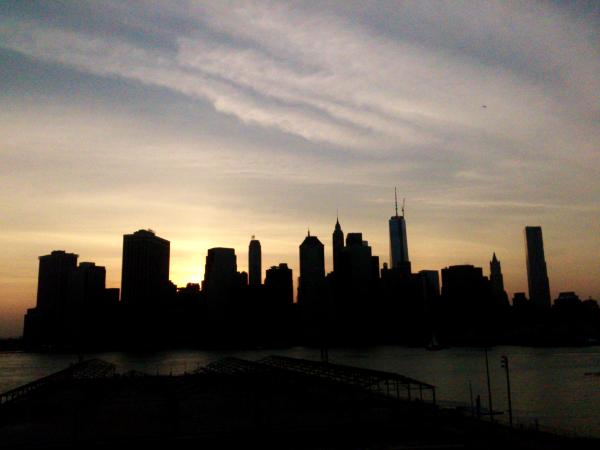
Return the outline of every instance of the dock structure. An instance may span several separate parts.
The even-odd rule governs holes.
[[[319,361],[315,361],[281,356],[270,356],[258,361],[260,364],[314,376],[358,387],[398,399],[413,400],[412,391],[418,391],[419,401],[424,401],[423,391],[429,391],[431,395],[431,402],[435,405],[436,401],[435,386],[395,373]]]
[[[90,359],[70,366],[63,370],[41,378],[3,393],[0,393],[0,406],[25,397],[44,388],[47,388],[67,380],[90,379],[102,378],[114,375],[115,371],[115,365],[99,359]]]
[[[395,373],[325,362],[271,355],[255,362],[232,357],[228,357],[214,362],[203,368],[205,372],[231,375],[236,374],[264,374],[269,371],[273,375],[284,373],[309,376],[348,386],[352,386],[399,400],[412,400],[417,397],[420,401],[425,401],[424,392],[430,392],[430,403],[436,404],[435,386],[418,380]],[[414,391],[418,391],[418,397],[413,396]]]
[[[197,373],[208,373],[228,375],[258,373],[269,371],[269,367],[266,366],[259,363],[235,357],[226,357],[211,363],[204,367],[202,367],[195,371]]]
[[[293,448],[299,450],[373,448],[399,448],[430,449],[479,448],[488,449],[511,448],[528,450],[572,448],[590,450],[598,449],[598,440],[562,437],[535,430],[511,428],[472,417],[457,410],[435,406],[435,386],[399,374],[338,364],[277,356],[270,356],[256,361],[230,357],[213,362],[191,374],[154,376],[135,372],[116,374],[114,365],[98,360],[85,361],[1,395],[0,418],[0,445],[3,449],[48,448],[91,448],[102,450],[132,445],[182,449],[193,448]],[[425,391],[427,399],[422,401],[407,401],[421,398]]]

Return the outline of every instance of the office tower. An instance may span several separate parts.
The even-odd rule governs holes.
[[[493,257],[490,263],[490,281],[493,297],[498,301],[507,306],[509,305],[508,300],[508,296],[504,288],[503,278],[500,261],[497,258],[495,253],[493,253]]]
[[[97,266],[92,262],[81,262],[78,267],[71,272],[69,276],[68,289],[69,306],[91,306],[95,304],[101,304],[105,297],[105,287],[106,271],[105,267]]]
[[[344,248],[344,234],[342,230],[338,219],[337,218],[334,231],[332,235],[333,261],[333,272],[339,272],[340,268],[341,258],[341,254]]]
[[[293,302],[293,282],[292,271],[285,262],[278,265],[280,266],[273,266],[269,269],[266,272],[265,286],[269,294],[279,304],[291,305]]]
[[[344,274],[347,278],[347,283],[359,287],[366,287],[373,279],[373,266],[374,262],[372,258],[372,251],[367,241],[363,241],[362,233],[348,233],[346,237],[346,245],[343,251],[340,263]]]
[[[483,272],[482,268],[471,266],[473,265],[456,265],[447,267],[442,269],[442,295],[447,298],[461,302],[466,301],[473,301],[478,302],[482,296],[482,286],[489,285],[489,280],[483,276]]]
[[[229,301],[232,290],[240,283],[240,276],[237,271],[237,260],[234,248],[212,248],[208,250],[206,258],[204,277],[202,284],[202,289],[206,294],[207,300],[211,308],[222,307]]]
[[[169,287],[170,242],[155,235],[152,230],[140,230],[132,234],[124,235],[123,240],[123,254],[122,269],[121,292],[123,304],[136,307],[154,304],[164,298]]]
[[[325,277],[324,246],[316,236],[311,236],[309,231],[307,236],[299,247],[300,253],[300,274],[298,290],[298,303],[302,306],[309,306],[314,304],[321,294]]]
[[[65,332],[68,336],[68,342],[78,347],[84,347],[92,342],[98,343],[109,333],[111,320],[115,320],[110,313],[115,313],[114,309],[118,300],[118,289],[116,304],[112,302],[110,296],[114,295],[114,291],[107,291],[105,287],[106,269],[91,262],[81,262],[78,267],[70,272],[68,283],[68,310],[66,314]]]
[[[422,270],[418,272],[418,273],[423,281],[424,285],[425,299],[434,299],[440,296],[440,289],[439,274],[437,270]]]
[[[513,307],[518,308],[524,308],[528,306],[530,302],[527,298],[526,294],[523,292],[515,292],[512,299],[512,303]]]
[[[260,286],[262,279],[261,256],[261,246],[260,241],[256,240],[253,236],[250,242],[249,247],[248,262],[249,274],[249,282],[250,286]]]
[[[406,226],[404,215],[404,204],[402,208],[402,215],[398,216],[398,207],[396,189],[395,191],[395,215],[389,219],[390,245],[390,264],[392,269],[399,268],[403,271],[407,271],[410,275],[410,263],[408,253]]]
[[[448,336],[460,342],[475,342],[487,336],[491,336],[503,326],[501,311],[493,300],[489,279],[483,275],[482,268],[466,265],[457,265],[442,269],[441,324]]]
[[[37,308],[46,311],[64,311],[67,297],[69,274],[76,268],[78,255],[66,252],[62,250],[55,250],[49,255],[39,256],[39,263],[38,281],[37,298]]]
[[[39,256],[39,262],[38,281],[36,307],[27,310],[24,320],[24,328],[23,335],[26,346],[33,347],[42,344],[56,344],[64,339],[64,324],[68,307],[67,303],[69,275],[76,268],[78,255],[59,250],[54,250],[49,255]]]
[[[492,260],[490,262],[490,280],[493,292],[497,294],[504,292],[503,276],[502,274],[500,261],[497,258],[494,251]]]
[[[550,308],[551,304],[550,291],[544,252],[542,234],[542,230],[540,226],[525,226],[526,255],[526,262],[529,292],[529,296],[534,306],[541,308]]]

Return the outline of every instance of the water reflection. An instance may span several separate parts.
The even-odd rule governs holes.
[[[583,434],[592,434],[600,437],[600,377],[586,376],[587,372],[600,371],[600,347],[565,349],[537,349],[517,347],[497,347],[489,350],[490,374],[495,409],[507,411],[507,398],[505,372],[500,365],[500,356],[505,355],[510,359],[512,396],[515,421],[532,423],[537,418],[542,425],[570,430]],[[379,346],[371,348],[339,348],[329,350],[330,361],[362,367],[395,372],[436,385],[438,398],[442,402],[459,402],[469,406],[469,381],[475,398],[479,394],[483,405],[487,405],[487,394],[484,351],[476,348],[455,348],[431,353],[423,349],[392,346]],[[319,359],[319,349],[297,347],[289,349],[242,351],[209,351],[187,350],[146,353],[105,353],[85,356],[97,357],[116,364],[120,372],[136,370],[152,374],[180,374],[230,355],[252,360],[275,354],[311,359]],[[74,355],[58,355],[15,353],[0,353],[0,392],[62,369],[78,358]],[[508,421],[506,414],[500,420]]]

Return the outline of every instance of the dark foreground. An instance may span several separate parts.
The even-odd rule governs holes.
[[[290,364],[257,363],[229,358],[196,373],[179,376],[149,376],[139,373],[116,375],[107,366],[90,364],[83,370],[66,372],[21,392],[23,396],[0,404],[0,448],[73,448],[107,449],[128,445],[138,447],[189,448],[368,449],[433,448],[600,449],[599,440],[567,438],[533,431],[514,430],[467,417],[455,411],[441,410],[421,396],[423,385],[414,384],[417,400],[401,398],[388,381],[377,382],[377,389],[360,382],[372,376],[368,373],[354,373],[351,368],[331,370],[332,365],[291,360]]]

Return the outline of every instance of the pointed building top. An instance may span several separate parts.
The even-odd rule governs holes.
[[[337,230],[341,230],[341,226],[339,222],[339,216],[336,216],[336,221],[335,228],[336,232]]]
[[[308,227],[308,231],[307,236],[310,237],[310,230]]]
[[[397,193],[397,189],[395,186],[394,190],[395,194],[395,216],[398,217],[398,208]]]
[[[498,261],[496,255],[494,251],[492,261],[496,262]]]

